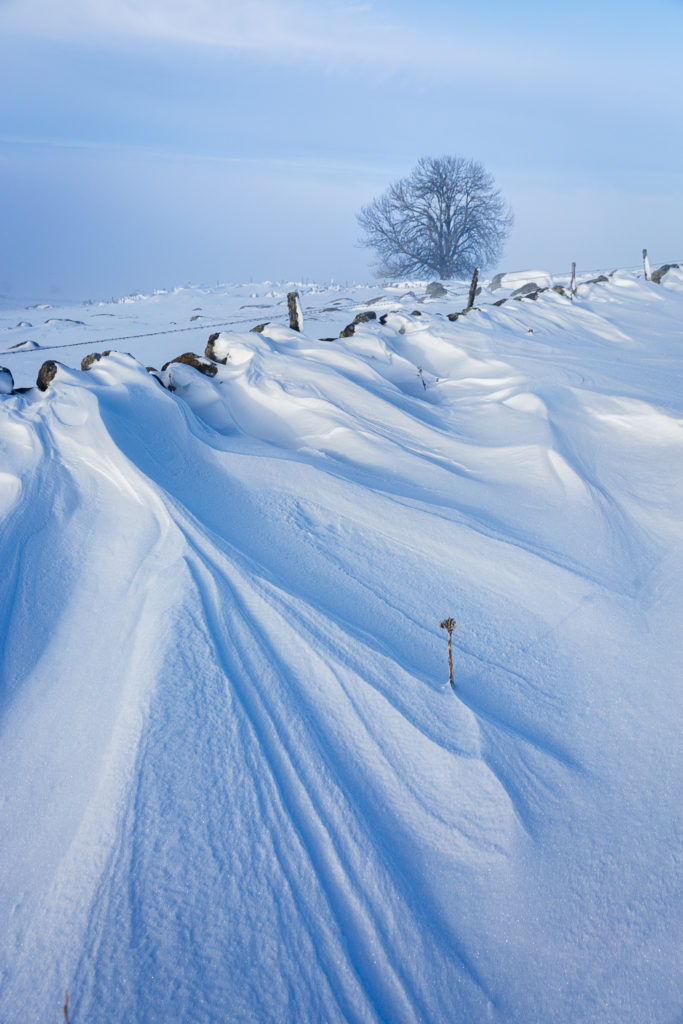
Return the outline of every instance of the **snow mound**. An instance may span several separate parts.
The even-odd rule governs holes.
[[[552,277],[548,272],[540,270],[526,270],[504,273],[496,276],[495,280],[496,284],[495,288],[505,290],[515,290],[533,282],[537,287],[550,288],[554,282]]]

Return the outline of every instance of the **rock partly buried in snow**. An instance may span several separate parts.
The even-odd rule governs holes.
[[[93,352],[83,358],[81,362],[81,370],[85,371],[89,370],[92,365],[102,359],[101,353]]]
[[[41,347],[36,341],[28,339],[10,346],[10,350],[31,350],[36,349]]]
[[[218,369],[216,362],[191,352],[187,352],[169,361],[162,366],[162,372],[166,370],[174,363],[180,363],[194,367],[200,372],[210,377],[214,377],[217,373]]]
[[[580,283],[588,285],[600,283],[605,283],[609,282],[609,277],[603,274],[601,274],[595,278],[589,280],[585,282]]]
[[[82,359],[81,364],[81,371],[88,371],[92,366],[103,358],[111,355],[113,350],[105,350],[101,353],[93,352]]]
[[[256,325],[250,329],[250,333],[260,333],[258,334],[264,333],[265,329],[269,326],[269,322],[265,322]]]
[[[339,337],[342,338],[350,337],[355,333],[355,329],[357,325],[377,319],[377,314],[373,311],[366,311],[358,314],[351,323],[344,328],[340,333]],[[383,322],[381,317],[379,322]]]
[[[217,332],[210,335],[205,349],[205,357],[210,360],[217,363],[226,364],[229,354],[228,346],[229,342],[229,336],[223,332]]]
[[[457,321],[461,316],[465,316],[472,312],[477,310],[479,307],[472,306],[463,309],[459,312],[455,312],[447,315],[447,319],[452,322]]]
[[[217,333],[211,335],[207,344],[205,351],[206,358],[214,363],[237,365],[243,364],[253,358],[254,352],[253,348],[240,342],[235,336],[227,333]],[[255,327],[248,333],[262,333],[267,324],[263,324],[258,332]]]
[[[151,377],[163,388],[173,393],[176,389],[171,380],[166,380],[158,370],[155,367],[149,366],[145,369]]]
[[[651,273],[651,280],[659,285],[664,277],[671,269],[679,269],[679,264],[664,264],[656,270]]]
[[[406,335],[406,325],[410,323],[410,316],[403,311],[396,310],[386,313],[379,317],[379,323],[386,326],[402,335]]]
[[[541,286],[534,281],[530,281],[515,289],[512,293],[512,297],[530,295],[531,293],[538,292]]]
[[[46,392],[50,384],[55,378],[59,365],[56,361],[48,360],[43,363],[38,374],[36,383],[39,390]]]
[[[11,394],[14,387],[13,375],[9,369],[0,366],[0,394]]]
[[[441,282],[435,281],[429,283],[426,288],[426,295],[431,298],[440,298],[447,295],[447,291]]]

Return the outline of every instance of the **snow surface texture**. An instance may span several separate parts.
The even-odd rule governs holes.
[[[301,287],[304,333],[286,329],[286,290],[196,289],[71,310],[3,311],[0,360],[19,387],[31,384],[44,358],[61,362],[49,390],[0,395],[0,499],[2,674],[0,697],[0,1022],[18,1024],[59,1019],[63,989],[69,989],[72,1024],[191,1024],[335,1022],[550,1024],[669,1024],[680,1019],[681,622],[683,618],[683,402],[680,385],[683,272],[671,270],[659,286],[623,271],[598,284],[580,284],[575,301],[553,291],[494,307],[505,291],[483,289],[473,312],[450,323],[445,314],[463,309],[466,283],[439,300],[424,299],[424,286],[374,290]],[[227,321],[215,378],[176,362],[157,377],[145,371],[190,348],[203,353],[210,328]],[[448,687],[446,635],[438,623],[454,616],[455,692]],[[324,342],[367,308],[388,318],[359,324],[349,339]],[[91,350],[126,347],[87,370],[67,369]],[[197,326],[206,330],[134,339],[130,336]],[[271,320],[260,335],[247,327]]]

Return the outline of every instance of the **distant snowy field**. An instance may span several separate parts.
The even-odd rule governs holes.
[[[579,286],[573,303],[538,272],[483,287],[474,311],[450,321],[465,306],[467,283],[449,284],[443,298],[425,297],[425,283],[388,288],[300,286],[304,333],[287,327],[286,286],[187,288],[113,303],[0,310],[0,361],[23,392],[0,394],[0,508],[2,675],[0,699],[0,1021],[5,1024],[58,1021],[67,988],[72,1024],[447,1024],[674,1024],[683,1020],[681,903],[683,527],[683,271],[673,268],[657,285],[630,271]],[[201,353],[215,330],[227,362],[210,377],[177,362],[156,376],[148,371],[187,351]],[[448,684],[447,641],[439,622],[453,615],[455,691]],[[31,386],[46,358],[61,364],[47,392]],[[526,279],[547,288],[532,299],[510,297]],[[366,310],[378,315],[341,340],[339,331]],[[81,372],[83,355],[116,350]]]

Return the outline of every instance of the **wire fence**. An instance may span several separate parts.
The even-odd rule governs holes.
[[[105,349],[116,343],[134,341],[153,337],[200,331],[210,331],[220,328],[240,326],[253,322],[254,317],[250,316],[212,323],[195,324],[187,327],[172,328],[106,338],[88,339],[81,341],[23,347],[24,343],[6,350],[0,350],[0,356],[30,354],[40,351],[53,351],[78,347],[99,346]],[[616,273],[614,268],[595,268],[590,270],[582,271],[577,276],[577,284],[582,284],[581,279],[595,275]],[[615,268],[621,271],[638,271],[643,269],[643,263],[631,266]],[[309,310],[307,319],[320,320],[322,310]],[[570,278],[570,272],[551,273],[543,272],[556,279]],[[270,322],[275,322],[279,319],[286,319],[287,313],[276,313],[273,307],[272,312],[276,314]],[[683,264],[683,260],[670,263],[672,266]],[[463,294],[467,294],[467,285],[464,284]]]
[[[164,335],[169,335],[201,330],[212,330],[216,328],[234,326],[253,322],[253,317],[215,323],[196,325],[180,328],[174,328],[108,338],[88,339],[83,341],[44,345],[37,345],[25,348],[17,346],[0,352],[0,356],[11,355],[29,354],[39,351],[49,351],[55,349],[63,349],[96,345],[107,347],[115,343],[124,342]]]

